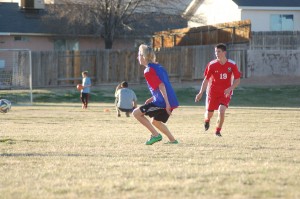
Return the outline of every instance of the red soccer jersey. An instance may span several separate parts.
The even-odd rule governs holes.
[[[233,60],[228,59],[226,63],[223,66],[218,60],[214,60],[209,63],[206,68],[204,75],[208,81],[211,77],[211,83],[208,95],[214,95],[212,96],[219,95],[224,95],[224,90],[228,88],[232,85],[233,78],[236,79],[240,78],[240,73],[238,70],[237,66]]]

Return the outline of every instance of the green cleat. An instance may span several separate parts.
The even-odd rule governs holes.
[[[153,137],[155,136],[151,136],[151,137],[148,141],[147,140],[145,144],[147,145],[151,145],[162,140],[162,137],[159,133],[158,136]]]

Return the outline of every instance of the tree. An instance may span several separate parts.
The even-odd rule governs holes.
[[[61,22],[63,21],[67,24],[63,32],[71,34],[92,34],[103,37],[106,49],[111,49],[115,38],[116,34],[126,31],[132,31],[133,23],[141,22],[145,18],[142,16],[156,16],[163,12],[166,15],[180,15],[185,7],[184,0],[106,0],[87,0],[83,1],[77,0],[61,0],[62,4],[55,4],[47,7],[48,16],[59,18]]]

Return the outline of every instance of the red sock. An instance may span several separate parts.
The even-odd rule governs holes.
[[[222,129],[217,127],[216,130],[216,132],[220,132],[221,130]]]

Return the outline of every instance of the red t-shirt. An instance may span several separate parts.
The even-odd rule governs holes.
[[[206,68],[204,75],[208,81],[211,77],[211,85],[209,85],[209,90],[208,94],[212,96],[217,95],[224,95],[224,90],[228,88],[232,85],[233,79],[239,79],[241,75],[239,71],[238,70],[237,66],[233,60],[228,59],[226,63],[223,66],[218,60],[214,60],[209,63]]]

